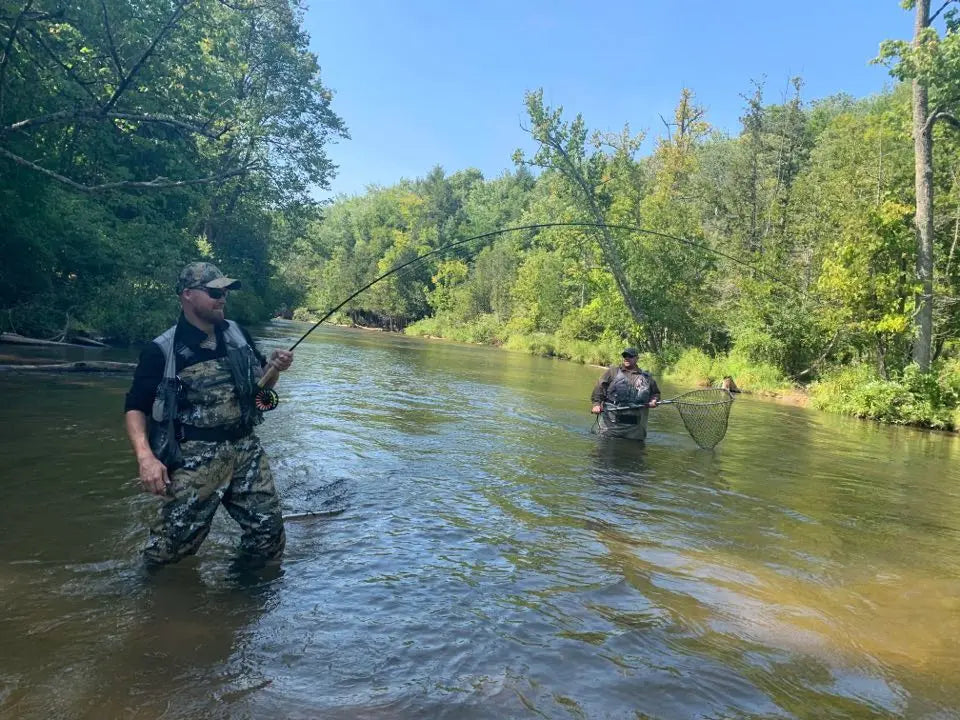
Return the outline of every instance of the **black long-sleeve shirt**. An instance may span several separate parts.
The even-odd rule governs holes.
[[[125,403],[125,411],[138,410],[147,415],[151,413],[157,388],[163,377],[166,360],[160,347],[152,341],[142,351],[135,371],[132,385],[126,396]],[[207,333],[191,324],[181,313],[174,338],[174,347],[187,346],[193,352],[186,360],[179,353],[175,353],[177,372],[198,363],[226,356],[226,347],[223,336],[226,322],[216,326],[215,331],[217,343],[215,349],[209,349],[199,346],[207,337]],[[247,331],[241,327],[241,331],[252,348],[261,365],[265,365],[266,361]]]

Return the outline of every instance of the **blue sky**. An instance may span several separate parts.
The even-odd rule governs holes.
[[[522,128],[524,91],[543,87],[547,103],[582,113],[590,129],[616,130],[628,121],[633,131],[646,130],[650,140],[664,131],[659,116],[669,117],[683,86],[692,88],[714,127],[735,133],[751,79],[766,78],[766,96],[769,102],[782,101],[790,76],[799,75],[805,80],[804,97],[809,100],[844,91],[858,97],[880,91],[891,82],[885,68],[868,64],[884,38],[910,38],[913,13],[901,9],[897,0],[803,0],[799,2],[623,0],[584,2],[525,0],[463,3],[433,0],[405,2],[310,0],[304,22],[321,65],[323,82],[335,92],[334,109],[345,120],[352,137],[330,148],[330,157],[341,167],[329,190],[317,195],[361,194],[369,184],[387,185],[425,175],[437,163],[448,172],[475,166],[489,179],[512,167],[511,156],[516,147],[532,147]]]

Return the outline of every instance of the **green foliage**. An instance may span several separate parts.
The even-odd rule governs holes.
[[[461,342],[481,344],[502,344],[506,336],[504,329],[493,314],[483,314],[476,317],[469,323],[458,322],[455,317],[445,314],[439,313],[433,316],[422,319],[407,326],[404,331],[407,334],[422,337],[440,337]]]
[[[715,384],[719,382],[724,377],[728,375],[733,377],[738,385],[742,390],[757,393],[777,393],[792,389],[794,385],[785,376],[783,370],[775,364],[758,362],[735,347],[732,352],[725,356],[720,356],[715,360],[714,369]]]
[[[956,393],[932,394],[906,369],[911,339],[912,281],[912,163],[909,96],[902,88],[859,102],[843,96],[806,104],[800,97],[802,82],[795,81],[793,95],[782,105],[765,105],[759,84],[747,101],[738,138],[712,133],[690,92],[683,92],[669,131],[648,158],[636,160],[628,133],[611,137],[589,132],[582,117],[565,124],[560,111],[544,107],[538,93],[526,98],[535,138],[541,145],[532,163],[546,167],[536,180],[523,169],[488,182],[472,172],[447,176],[435,168],[427,178],[335,202],[323,222],[311,225],[301,259],[317,307],[341,297],[398,258],[398,248],[425,248],[510,225],[591,218],[596,210],[604,219],[681,237],[682,242],[651,234],[558,227],[504,235],[424,263],[424,269],[359,297],[350,311],[381,320],[404,293],[416,287],[426,303],[413,307],[408,333],[501,345],[508,349],[602,365],[617,363],[624,344],[654,349],[640,364],[685,385],[714,384],[730,374],[745,391],[776,394],[833,373],[845,364],[873,367],[880,376],[909,380],[913,399],[895,421],[948,425]],[[954,225],[941,227],[943,255],[937,287],[945,297],[960,296],[960,261],[951,250]],[[943,141],[936,180],[950,198],[960,198],[960,165],[949,155],[960,146]],[[960,327],[960,303],[944,302],[937,319],[944,355]],[[577,185],[580,179],[595,184],[595,193]]]
[[[938,364],[928,373],[921,373],[916,365],[910,365],[892,379],[883,379],[873,367],[863,364],[837,369],[812,386],[811,395],[814,406],[835,412],[897,424],[909,424],[946,429],[957,429],[957,408],[960,401],[960,364],[956,360]]]
[[[740,389],[751,393],[776,393],[790,389],[791,385],[784,376],[782,371],[772,364],[756,362],[743,352],[738,350],[713,357],[698,348],[691,348],[681,353],[677,359],[668,366],[664,372],[664,377],[683,385],[708,386],[717,386],[725,376],[732,376]]]
[[[696,348],[691,348],[680,355],[679,359],[670,366],[666,373],[665,377],[686,385],[705,386],[712,385],[716,379],[714,367],[714,360],[703,351]]]
[[[202,255],[244,281],[244,291],[231,300],[231,313],[240,320],[260,319],[281,308],[300,304],[289,258],[306,219],[319,216],[310,189],[326,185],[334,169],[324,151],[331,138],[346,135],[342,122],[331,110],[331,93],[320,83],[318,66],[301,26],[301,9],[285,0],[227,3],[216,0],[108,0],[80,4],[38,0],[0,6],[0,32],[5,44],[0,75],[0,234],[0,314],[20,331],[44,336],[67,329],[122,340],[144,340],[174,318],[170,301],[178,268]],[[158,187],[121,192],[150,182]],[[175,189],[167,186],[180,180],[190,184]]]
[[[623,348],[621,343],[607,342],[591,342],[570,339],[548,333],[538,333],[528,334],[512,333],[503,345],[507,349],[547,357],[555,357],[586,364],[606,366],[618,363]]]

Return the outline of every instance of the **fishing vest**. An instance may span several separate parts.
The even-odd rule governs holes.
[[[606,394],[607,401],[616,405],[645,405],[650,401],[652,379],[649,373],[641,370],[636,374],[630,374],[624,373],[622,368],[618,366],[616,375],[607,387]]]
[[[152,409],[149,426],[149,440],[151,448],[157,458],[170,468],[180,466],[183,461],[180,445],[180,429],[186,426],[206,429],[221,428],[237,428],[247,432],[262,421],[262,414],[254,404],[254,394],[261,367],[253,350],[236,323],[228,321],[223,333],[226,350],[226,356],[190,365],[178,376],[176,369],[178,353],[187,360],[192,352],[187,346],[175,347],[176,324],[154,340],[164,355],[165,363],[163,378],[158,386]]]

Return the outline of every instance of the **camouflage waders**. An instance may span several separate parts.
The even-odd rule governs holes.
[[[179,444],[183,462],[170,473],[171,483],[143,554],[148,565],[155,566],[177,561],[196,552],[208,534],[215,512],[221,503],[242,529],[241,552],[259,559],[272,559],[281,556],[285,541],[279,501],[267,459],[259,440],[251,431],[243,429],[241,405],[228,358],[221,358],[197,363],[184,368],[179,375],[180,389],[177,405],[177,424],[193,432],[223,432],[224,439],[191,439],[189,431]]]
[[[257,437],[251,434],[239,440],[222,442],[188,441],[181,444],[185,465],[171,473],[170,495],[164,497],[158,519],[151,528],[150,538],[143,554],[149,565],[160,565],[177,561],[196,552],[208,534],[215,512],[221,503],[243,530],[240,549],[244,554],[265,559],[278,558],[283,552],[285,537],[278,498],[266,456]]]

